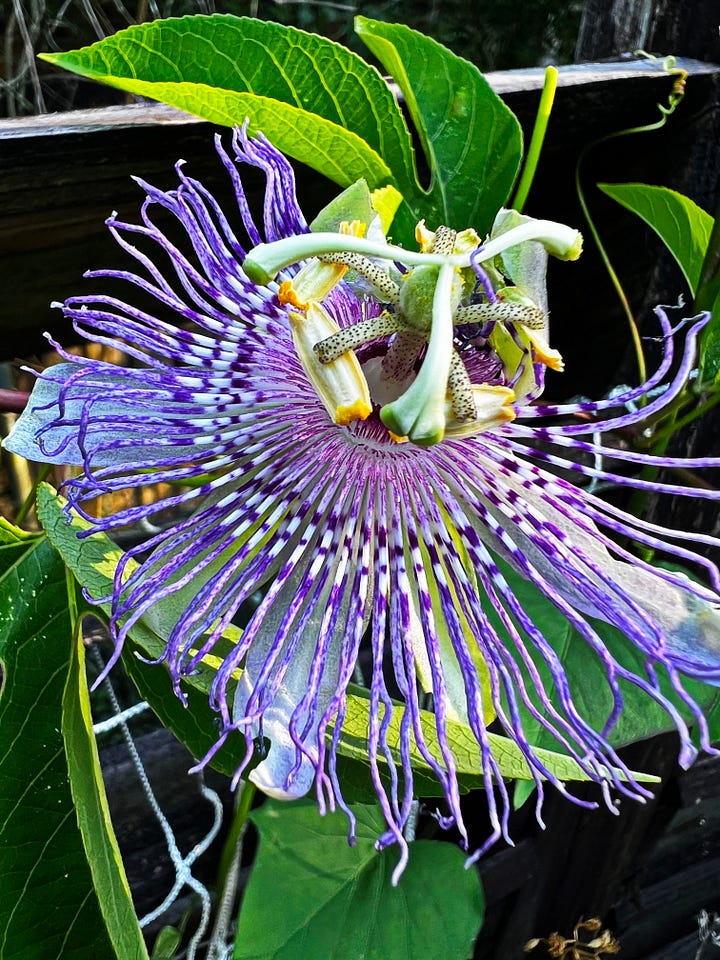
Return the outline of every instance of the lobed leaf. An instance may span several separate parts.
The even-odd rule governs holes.
[[[492,89],[476,67],[435,41],[402,24],[392,24],[357,16],[354,27],[360,38],[394,78],[400,89],[421,141],[431,174],[427,191],[420,190],[416,181],[400,180],[399,185],[416,219],[427,218],[433,229],[442,223],[457,229],[473,226],[482,236],[489,231],[498,210],[506,205],[519,170],[522,157],[522,132],[516,117]]]
[[[346,48],[327,39],[282,25],[228,14],[186,16],[132,26],[81,50],[41,56],[51,63],[122,90],[159,100],[215,123],[235,125],[249,118],[251,132],[261,130],[279,149],[345,187],[363,176],[374,189],[396,176],[407,182],[413,178],[414,161],[411,139],[397,103],[379,72]]]
[[[357,17],[354,25],[362,40],[395,78],[418,132],[431,174],[427,190],[418,182],[412,138],[393,93],[378,71],[348,49],[327,39],[283,25],[230,15],[197,15],[136,25],[80,50],[40,55],[55,65],[122,90],[159,100],[215,123],[234,125],[248,118],[251,132],[262,131],[279,149],[345,187],[363,177],[372,189],[391,184],[404,198],[393,223],[395,241],[410,242],[416,221],[426,217],[434,228],[443,222],[458,229],[470,226],[486,234],[498,209],[507,202],[522,158],[522,134],[517,120],[472,64],[409,27]]]
[[[473,945],[484,916],[484,899],[477,872],[463,869],[464,854],[451,843],[414,841],[409,862],[398,887],[391,886],[391,875],[396,865],[397,851],[376,852],[375,839],[386,829],[378,807],[354,805],[353,812],[357,819],[357,841],[352,847],[347,844],[347,819],[339,813],[320,817],[314,803],[298,801],[289,806],[268,801],[251,815],[260,833],[260,848],[243,900],[235,946],[234,960],[297,960],[298,956],[328,960],[405,960],[416,957],[431,957],[435,960],[465,960],[472,955]]]

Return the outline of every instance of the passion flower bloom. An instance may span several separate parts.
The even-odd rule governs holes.
[[[331,224],[311,233],[296,201],[291,167],[266,140],[235,132],[233,160],[218,142],[218,153],[233,183],[245,239],[241,240],[214,198],[178,164],[179,187],[166,192],[139,181],[147,194],[139,226],[110,217],[109,229],[140,271],[94,270],[88,277],[138,293],[138,306],[107,292],[73,297],[61,307],[81,337],[122,350],[131,359],[128,367],[60,352],[65,361],[44,371],[5,446],[31,459],[79,468],[65,486],[71,507],[107,533],[175,508],[177,521],[125,555],[116,572],[111,621],[117,656],[130,629],[168,599],[188,598],[169,625],[165,658],[176,688],[212,651],[243,603],[264,591],[237,644],[219,665],[210,700],[222,723],[220,742],[240,731],[249,746],[242,774],[259,742],[267,751],[248,776],[277,798],[301,796],[315,783],[320,804],[344,804],[336,766],[338,743],[362,644],[369,653],[367,759],[388,828],[378,844],[401,843],[413,800],[413,753],[432,768],[444,791],[449,822],[465,836],[448,721],[462,722],[474,738],[488,796],[492,840],[507,834],[508,796],[487,727],[492,722],[519,745],[541,794],[546,781],[567,792],[529,741],[528,724],[552,736],[590,779],[629,797],[647,795],[608,741],[623,704],[620,683],[633,683],[667,711],[679,729],[683,764],[696,755],[687,725],[659,687],[658,672],[669,675],[676,697],[688,706],[708,747],[702,712],[683,689],[680,673],[714,683],[720,681],[720,575],[687,544],[716,541],[637,519],[566,478],[592,478],[651,493],[712,497],[715,493],[641,476],[640,467],[718,465],[713,461],[658,458],[608,447],[602,434],[633,427],[672,404],[688,379],[703,317],[689,322],[679,361],[669,321],[659,312],[664,357],[651,380],[610,400],[552,405],[538,403],[545,366],[563,366],[548,340],[544,271],[547,252],[569,258],[579,253],[579,235],[565,227],[502,212],[484,246],[472,231],[418,228],[419,252],[387,245],[377,224]],[[503,560],[555,605],[559,624],[571,624],[603,668],[614,705],[601,730],[583,718],[558,654],[514,594]],[[165,501],[131,505],[104,519],[86,515],[83,504],[99,495],[160,482],[178,485]],[[594,624],[598,619],[618,627],[643,655],[644,670],[633,674],[607,649]],[[267,177],[262,230],[253,220],[237,170],[249,163]],[[697,565],[708,587],[634,556],[630,543]],[[430,702],[435,715],[431,744],[420,711]],[[234,698],[227,692],[238,667],[243,671]],[[392,717],[400,740],[395,752],[389,742]]]

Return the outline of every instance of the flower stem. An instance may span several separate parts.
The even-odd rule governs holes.
[[[218,869],[217,888],[219,902],[223,899],[228,882],[232,882],[232,867],[236,857],[238,848],[242,841],[247,826],[247,822],[256,790],[255,786],[250,781],[240,781],[234,817],[231,824],[222,852]]]
[[[520,181],[511,205],[517,212],[522,212],[525,203],[533,182],[546,133],[557,87],[558,71],[554,66],[547,66],[545,73],[545,77],[535,122]]]

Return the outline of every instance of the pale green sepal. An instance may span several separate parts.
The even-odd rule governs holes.
[[[360,221],[368,226],[378,216],[372,205],[372,196],[365,179],[360,179],[341,192],[322,209],[309,225],[311,232],[339,232],[340,226],[344,222]]]
[[[144,466],[150,467],[153,461],[166,459],[170,450],[175,457],[185,455],[190,461],[197,452],[193,445],[173,446],[159,438],[152,444],[145,445],[122,443],[129,437],[122,424],[132,422],[142,425],[149,416],[147,407],[135,400],[133,394],[127,390],[127,379],[119,367],[117,373],[100,373],[79,363],[63,362],[47,368],[36,380],[26,407],[2,443],[4,448],[29,460],[52,464],[83,466],[87,458],[80,444],[80,425],[91,404],[93,423],[105,422],[102,435],[95,429],[91,441],[97,440],[99,448],[92,452],[92,463],[95,468],[108,466],[121,468],[142,459]]]
[[[495,324],[489,339],[491,347],[502,360],[507,379],[512,381],[526,355],[518,345],[512,335],[503,324]],[[538,387],[533,363],[526,362],[520,376],[514,383],[513,390],[520,403],[525,398],[534,394]],[[519,328],[515,335],[526,345],[526,350],[530,350],[530,343],[526,332]]]
[[[544,245],[537,241],[527,241],[503,251],[501,258],[503,273],[512,280],[520,297],[526,297],[547,315],[548,309],[546,279],[548,252]],[[492,237],[500,236],[513,228],[531,220],[514,210],[504,209],[498,212],[493,226]],[[504,299],[516,299],[514,291],[508,291]]]
[[[370,191],[366,179],[360,179],[342,192],[323,208],[309,225],[312,233],[338,231],[343,222],[360,221],[367,226],[365,237],[376,242],[384,242],[393,219],[403,199],[399,191],[391,184]]]

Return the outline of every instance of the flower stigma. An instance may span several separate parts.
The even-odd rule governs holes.
[[[334,423],[346,426],[358,419],[366,419],[377,406],[379,419],[395,442],[408,439],[420,446],[433,446],[447,437],[469,437],[512,420],[519,386],[524,396],[539,388],[533,365],[563,370],[562,356],[548,345],[546,312],[521,285],[506,284],[502,268],[493,267],[495,286],[480,265],[494,249],[496,258],[517,244],[538,247],[546,261],[548,250],[567,260],[579,255],[581,235],[563,225],[521,217],[510,210],[500,224],[503,231],[484,246],[474,229],[457,232],[443,225],[433,232],[420,220],[416,229],[419,253],[366,239],[364,222],[342,222],[337,233],[310,233],[256,246],[247,257],[243,268],[253,276],[272,277],[279,268],[293,265],[288,256],[305,262],[293,279],[280,283],[279,302],[303,312],[290,314],[293,337],[300,361]],[[351,288],[361,283],[383,309],[341,328],[320,305],[342,279],[348,280]],[[500,362],[492,381],[472,377],[488,373],[487,366],[473,372],[473,350],[458,351],[456,328],[481,325],[479,343]],[[493,333],[498,324],[506,328],[506,336]],[[477,292],[483,274],[483,292]]]

